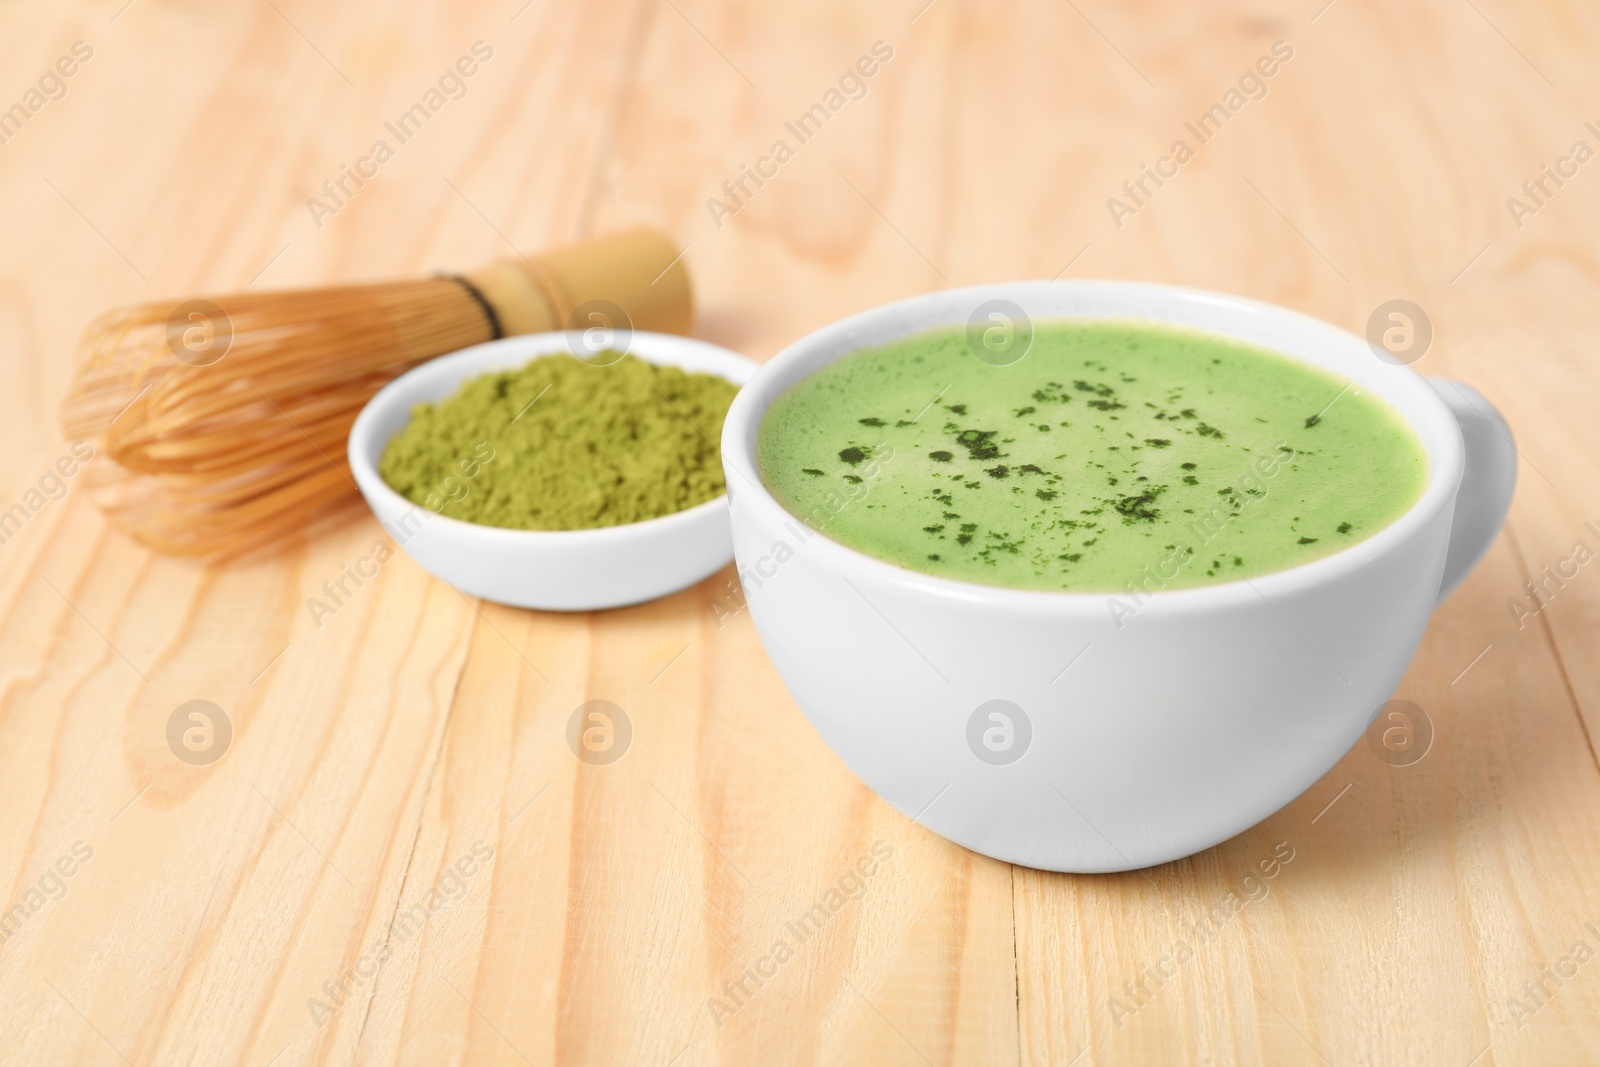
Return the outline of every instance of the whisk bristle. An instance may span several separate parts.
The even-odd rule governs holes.
[[[343,509],[356,497],[345,454],[345,440],[359,410],[387,381],[425,359],[491,339],[491,328],[482,307],[458,281],[442,278],[371,286],[220,297],[196,312],[205,322],[181,314],[192,302],[153,303],[110,313],[89,326],[83,341],[84,360],[62,407],[62,425],[69,438],[99,438],[101,455],[87,481],[96,502],[115,524],[156,549],[186,555],[233,555],[279,539]]]

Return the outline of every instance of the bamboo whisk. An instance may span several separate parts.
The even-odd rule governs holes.
[[[98,454],[84,474],[93,499],[115,525],[155,549],[178,554],[228,556],[276,543],[336,514],[356,497],[345,453],[347,434],[362,405],[389,380],[424,360],[504,335],[604,325],[687,334],[693,318],[688,276],[671,241],[656,232],[639,230],[557,250],[535,259],[506,261],[467,276],[148,304],[114,311],[91,324],[83,337],[77,374],[61,409],[63,428],[69,439],[94,439]]]

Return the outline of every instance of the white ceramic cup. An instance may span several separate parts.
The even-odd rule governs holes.
[[[1189,855],[1237,834],[1285,805],[1324,775],[1362,735],[1402,677],[1434,608],[1485,552],[1505,518],[1515,481],[1516,452],[1504,419],[1472,388],[1380,359],[1364,340],[1315,318],[1268,304],[1202,291],[1128,282],[1025,282],[946,291],[883,306],[823,328],[786,348],[747,383],[731,409],[722,435],[736,558],[753,622],[790,693],[821,735],[863,781],[902,812],[953,841],[997,859],[1054,871],[1097,872],[1134,869]],[[754,456],[758,427],[773,398],[842,355],[934,326],[966,324],[980,304],[997,299],[1013,302],[1034,322],[1055,318],[1131,318],[1189,326],[1250,342],[1337,373],[1385,399],[1407,420],[1426,449],[1430,473],[1421,499],[1393,524],[1329,557],[1246,581],[1152,593],[1131,617],[1113,612],[1107,595],[1024,591],[984,586],[914,572],[844,547],[785,511],[762,486]]]
[[[670,515],[626,525],[567,531],[534,531],[497,528],[457,520],[412,503],[389,487],[378,472],[378,462],[390,437],[405,425],[415,404],[443,400],[468,379],[492,371],[516,368],[543,354],[586,353],[582,336],[556,332],[512,337],[475,346],[422,364],[386,385],[365,406],[352,427],[347,450],[354,479],[378,519],[399,545],[429,572],[465,593],[513,606],[560,611],[596,610],[643,602],[686,588],[725,566],[732,557],[725,496]],[[624,344],[628,353],[646,361],[720,376],[740,385],[755,373],[757,365],[720,346],[673,335],[633,331]],[[472,479],[462,476],[456,482],[470,492]]]

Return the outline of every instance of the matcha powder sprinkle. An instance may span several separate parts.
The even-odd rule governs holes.
[[[543,356],[516,370],[489,373],[465,382],[451,398],[414,407],[410,422],[388,442],[379,465],[384,482],[407,499],[455,519],[486,525],[527,530],[572,530],[620,525],[664,516],[710,500],[725,492],[724,476],[717,447],[726,413],[738,387],[721,377],[657,365],[629,356],[602,367],[564,355]]]

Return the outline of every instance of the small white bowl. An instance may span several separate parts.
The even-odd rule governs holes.
[[[373,512],[396,542],[427,571],[465,593],[512,606],[557,611],[598,610],[649,601],[695,584],[727,564],[733,557],[726,495],[661,518],[624,525],[571,531],[522,531],[454,520],[407,500],[389,487],[378,473],[378,462],[389,439],[408,422],[415,404],[439,401],[453,394],[464,381],[488,372],[519,367],[538,356],[575,351],[567,333],[556,332],[513,337],[478,345],[425,363],[389,383],[368,402],[355,421],[348,442],[348,458],[356,482]],[[648,362],[717,375],[741,386],[757,371],[758,365],[720,346],[676,336],[635,331],[628,340],[626,352]]]

